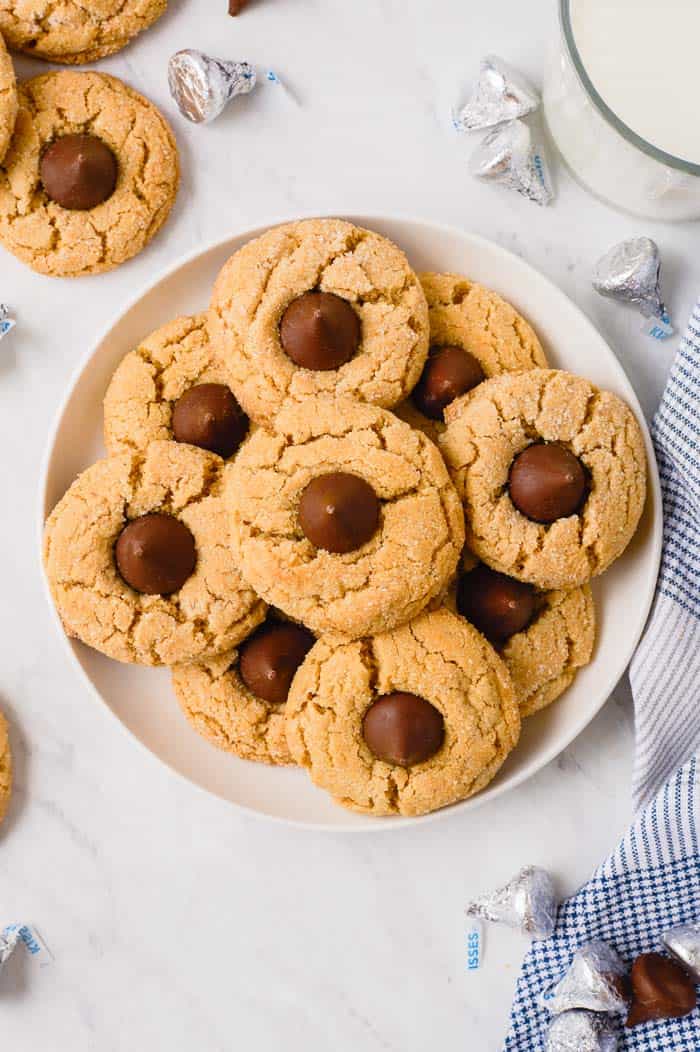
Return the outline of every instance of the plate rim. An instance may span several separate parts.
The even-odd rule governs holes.
[[[242,816],[275,823],[312,833],[354,834],[387,832],[443,819],[473,810],[517,788],[547,766],[576,740],[601,711],[624,674],[643,634],[655,596],[663,542],[662,499],[659,472],[649,426],[634,388],[622,364],[607,340],[580,306],[551,279],[532,264],[498,242],[451,224],[404,212],[369,213],[301,211],[292,215],[276,214],[227,233],[179,255],[117,308],[72,369],[62,396],[50,422],[40,463],[37,494],[37,537],[42,589],[50,610],[51,619],[72,665],[84,683],[124,734],[156,764],[192,788],[233,808]],[[468,799],[420,816],[375,817],[357,813],[358,824],[342,826],[327,822],[308,822],[263,811],[233,800],[200,784],[156,753],[130,729],[103,697],[78,658],[70,637],[66,634],[52,598],[43,561],[43,530],[48,513],[48,483],[56,439],[73,393],[96,353],[128,313],[146,296],[181,269],[235,239],[256,237],[269,228],[285,223],[312,218],[342,218],[371,230],[373,224],[407,223],[469,240],[477,248],[484,246],[537,277],[554,296],[564,300],[584,324],[605,344],[612,365],[631,392],[631,405],[643,433],[648,470],[647,500],[650,504],[651,526],[648,540],[655,572],[640,612],[629,655],[622,666],[606,677],[607,686],[601,692],[601,701],[594,710],[575,722],[573,730],[562,743],[555,743],[542,755],[531,761],[508,782],[490,787]]]

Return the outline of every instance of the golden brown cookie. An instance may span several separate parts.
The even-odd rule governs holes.
[[[173,664],[212,657],[234,647],[264,618],[265,605],[242,579],[230,549],[225,506],[221,496],[223,461],[211,453],[175,442],[153,442],[144,453],[123,454],[97,462],[79,476],[49,516],[45,530],[44,561],[51,592],[67,632],[116,660],[148,665]],[[194,539],[195,567],[180,587],[168,594],[145,594],[129,586],[118,571],[114,548],[127,525],[135,519],[155,513],[173,517],[187,528]]]
[[[168,0],[92,0],[89,4],[79,0],[0,0],[0,30],[13,50],[23,51],[35,57],[58,63],[89,63],[120,50],[164,13]]]
[[[207,312],[191,316],[180,317],[153,332],[122,359],[110,382],[104,401],[104,439],[109,454],[145,449],[152,440],[173,440],[173,410],[181,396],[196,386],[207,384],[226,385],[226,375],[214,352],[207,325]],[[241,413],[241,434],[246,425]]]
[[[163,224],[173,205],[179,184],[179,165],[176,143],[167,122],[153,104],[119,80],[101,73],[62,71],[45,74],[23,83],[19,90],[19,106],[14,135],[0,172],[0,241],[3,246],[38,272],[53,276],[76,276],[99,273],[116,267],[142,250]],[[111,149],[117,164],[116,188],[105,201],[85,210],[64,207],[48,196],[39,170],[46,147],[68,135],[91,135]]]
[[[5,156],[14,130],[18,106],[17,88],[13,64],[5,46],[2,36],[0,34],[0,163]]]
[[[474,356],[487,378],[506,372],[512,372],[547,366],[547,360],[539,340],[531,326],[510,304],[494,291],[455,273],[424,273],[419,276],[428,303],[431,353],[442,347],[459,347]],[[424,415],[410,396],[396,411],[400,417],[435,440],[444,429],[442,420],[431,419]]]
[[[287,399],[300,400],[323,393],[346,395],[388,408],[399,403],[413,387],[421,372],[428,348],[428,307],[419,282],[401,251],[386,238],[338,219],[316,219],[292,223],[269,230],[233,255],[218,276],[211,303],[213,332],[222,347],[232,387],[242,407],[252,419],[264,423],[272,420]],[[298,367],[283,349],[280,336],[280,322],[291,303],[311,290],[332,294],[349,303],[360,321],[359,345],[353,357],[338,367],[327,370]]]
[[[6,816],[10,801],[12,788],[12,758],[8,733],[8,725],[4,716],[0,711],[0,824]]]
[[[468,547],[491,568],[544,589],[572,588],[603,572],[625,549],[636,529],[644,504],[646,488],[646,463],[642,433],[629,407],[611,392],[601,391],[588,381],[563,371],[539,369],[492,378],[447,407],[446,430],[439,443],[464,506]],[[578,458],[587,479],[580,508],[549,523],[532,520],[516,508],[510,493],[511,468],[517,456],[532,445],[555,443]]]
[[[287,736],[293,759],[308,769],[314,783],[330,792],[337,802],[353,810],[378,815],[420,815],[471,796],[489,783],[519,739],[520,718],[509,673],[495,651],[469,623],[444,609],[424,614],[410,624],[380,635],[348,643],[325,637],[316,644],[295,676],[287,707]],[[394,692],[407,692],[425,700],[443,716],[444,740],[438,751],[425,760],[406,766],[377,758],[367,745],[363,728],[366,714],[376,700]]]
[[[232,517],[232,544],[245,578],[267,601],[318,633],[332,632],[351,637],[383,631],[411,619],[445,589],[456,567],[464,538],[461,507],[437,447],[386,410],[345,399],[326,397],[289,405],[277,418],[275,431],[258,428],[228,468],[226,494]],[[379,500],[379,524],[365,544],[344,554],[321,549],[309,540],[300,523],[300,502],[311,481],[338,471],[368,482]]]

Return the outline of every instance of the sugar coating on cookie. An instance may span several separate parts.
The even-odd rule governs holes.
[[[500,652],[512,678],[522,717],[530,716],[551,704],[572,684],[578,670],[589,663],[592,657],[595,640],[595,609],[590,585],[586,585],[569,591],[556,590],[543,593],[536,617],[526,629],[511,636]]]
[[[346,395],[388,408],[401,402],[419,378],[428,350],[428,312],[424,293],[404,254],[389,240],[340,219],[304,220],[275,228],[243,247],[229,259],[217,279],[211,303],[213,331],[220,342],[234,392],[249,417],[262,423],[271,421],[287,399],[300,400],[323,393]],[[333,294],[349,302],[361,321],[361,335],[357,353],[338,368],[327,371],[298,367],[284,351],[280,339],[280,322],[290,303],[311,290]]]
[[[0,34],[0,163],[4,159],[13,134],[18,108],[18,101],[16,81],[13,64]]]
[[[10,801],[12,788],[12,758],[9,740],[7,720],[0,711],[0,824],[6,816]]]
[[[461,505],[436,446],[386,410],[352,401],[327,397],[288,406],[277,418],[275,431],[258,428],[227,470],[226,497],[230,510],[233,548],[245,577],[264,599],[318,633],[332,632],[351,637],[382,631],[412,619],[445,589],[457,565],[464,537]],[[379,526],[371,538],[356,550],[339,555],[316,547],[306,537],[298,521],[301,496],[310,482],[331,472],[349,472],[368,482],[380,500]]]
[[[420,815],[469,797],[487,786],[518,741],[521,720],[510,677],[502,661],[483,637],[467,622],[442,607],[392,631],[352,642],[341,642],[330,637],[319,640],[295,676],[287,706],[287,736],[293,758],[307,769],[314,783],[332,794],[337,802],[353,810],[376,815]],[[403,690],[424,699],[443,715],[444,745],[429,759],[408,768],[376,759],[363,738],[363,717],[377,697]]]
[[[464,506],[468,547],[491,568],[544,589],[573,588],[603,572],[625,549],[638,526],[646,495],[646,460],[641,430],[630,408],[612,392],[602,391],[586,380],[563,371],[538,369],[492,378],[449,406],[440,446]],[[571,451],[583,465],[589,479],[586,498],[579,511],[546,524],[534,521],[517,510],[510,497],[508,482],[512,463],[518,454],[537,442],[559,443]]]
[[[109,384],[104,401],[104,439],[109,454],[145,449],[151,441],[173,439],[172,419],[175,403],[186,391],[196,385],[208,383],[226,384],[226,373],[218,360],[208,331],[207,314],[203,312],[193,316],[182,316],[162,326],[148,336],[122,359]]]
[[[0,30],[12,49],[26,52],[35,57],[58,63],[90,63],[115,52],[128,44],[132,38],[152,24],[166,10],[167,0],[94,0],[89,4],[79,0],[0,0]]]
[[[53,598],[67,632],[110,657],[146,665],[172,664],[211,657],[235,647],[265,617],[266,606],[243,580],[230,549],[226,511],[221,494],[224,462],[213,454],[176,442],[153,442],[144,453],[122,454],[97,462],[79,476],[52,512],[45,527],[44,563]],[[177,592],[169,595],[148,595],[134,591],[120,575],[115,560],[115,545],[128,521],[152,513],[171,515],[185,525],[195,539],[196,569]]]
[[[79,276],[110,270],[138,253],[159,230],[171,210],[179,184],[179,165],[176,143],[167,122],[153,104],[116,78],[101,73],[62,71],[39,76],[23,83],[19,89],[19,106],[13,138],[0,170],[0,241],[4,247],[40,273],[56,276]],[[47,146],[64,136],[81,134],[96,136],[112,151],[118,166],[116,189],[104,202],[84,211],[65,208],[49,197],[43,185],[40,172],[42,156]]]
[[[247,760],[276,765],[287,765],[293,763],[286,739],[286,705],[273,706],[256,696],[247,688],[238,671],[238,651],[234,650],[224,656],[203,664],[178,665],[172,669],[172,682],[176,697],[187,720],[199,734],[218,748]]]

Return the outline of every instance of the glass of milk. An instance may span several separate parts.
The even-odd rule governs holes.
[[[544,109],[547,126],[571,172],[586,188],[604,200],[624,210],[647,218],[676,221],[700,218],[700,117],[698,110],[700,75],[700,0],[558,0],[561,32],[545,74]]]

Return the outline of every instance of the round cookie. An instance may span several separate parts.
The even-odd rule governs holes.
[[[17,87],[13,64],[5,46],[2,36],[0,34],[0,162],[5,158],[14,129],[18,107]]]
[[[541,589],[570,589],[603,572],[624,550],[635,531],[644,505],[646,488],[646,463],[642,433],[632,412],[614,393],[601,391],[587,380],[563,371],[539,369],[492,378],[448,407],[440,446],[464,506],[468,547],[486,564],[508,576],[534,584]],[[586,484],[579,509],[550,521],[536,521],[517,510],[508,487],[514,461],[526,448],[547,442],[569,451],[582,464]],[[546,494],[531,492],[530,498]],[[539,481],[547,482],[546,471]]]
[[[166,220],[175,199],[179,181],[179,164],[176,143],[167,122],[153,104],[116,78],[101,73],[64,71],[48,73],[25,82],[19,87],[19,106],[14,135],[0,172],[0,243],[36,271],[53,276],[78,276],[98,273],[114,268],[142,250]],[[87,137],[108,149],[116,163],[117,177],[113,192],[94,207],[65,207],[49,196],[43,181],[47,148],[69,136]],[[65,181],[75,168],[68,160],[61,169]],[[59,182],[55,169],[53,182]]]
[[[263,423],[272,421],[287,399],[301,400],[323,393],[345,395],[385,407],[397,405],[413,387],[421,373],[428,349],[428,315],[424,292],[402,252],[386,238],[338,219],[316,219],[291,223],[270,230],[232,255],[218,276],[211,303],[213,332],[222,349],[235,395],[250,418]],[[331,334],[334,351],[343,351],[353,342],[352,315],[348,320],[348,303],[359,321],[359,343],[355,355],[336,368],[320,369],[317,352],[324,349],[323,333]],[[311,306],[305,317],[295,318],[287,309],[304,303],[301,297],[318,291],[329,297],[328,311]],[[308,345],[308,368],[294,364],[306,338]],[[287,339],[287,323],[296,340]],[[295,361],[283,348],[283,338]]]
[[[443,593],[456,568],[463,541],[462,510],[437,447],[386,410],[353,401],[327,397],[290,405],[278,415],[275,432],[262,428],[255,431],[228,469],[226,493],[231,513],[232,545],[245,578],[267,601],[319,634],[330,632],[352,637],[383,631],[414,618],[431,600]],[[308,486],[331,473],[350,473],[379,498],[378,527],[361,545],[342,554],[314,546],[302,528],[299,516]]]
[[[0,824],[4,819],[10,802],[12,787],[12,758],[9,740],[7,720],[0,711]]]
[[[115,52],[127,45],[131,39],[158,19],[166,11],[167,0],[92,0],[88,5],[82,0],[61,0],[60,4],[47,0],[0,0],[0,30],[11,48],[51,62],[83,64],[90,63]]]
[[[182,396],[196,386],[213,384],[226,385],[226,375],[215,354],[208,330],[206,312],[195,315],[180,317],[153,332],[122,359],[109,384],[104,401],[104,437],[107,450],[111,454],[145,449],[152,440],[174,440],[173,411]],[[242,437],[247,429],[247,421],[241,410],[232,420],[236,433],[232,438]]]
[[[278,765],[293,764],[286,739],[286,703],[273,704],[252,691],[243,680],[239,661],[244,650],[240,648],[204,664],[177,665],[172,671],[173,687],[178,701],[187,719],[197,732],[217,747],[248,760]],[[270,624],[269,618],[262,629],[252,635],[254,639]],[[309,632],[309,647],[313,644],[313,638]]]
[[[428,303],[429,313],[431,358],[440,347],[461,348],[474,357],[486,378],[501,374],[547,366],[546,356],[532,327],[510,304],[495,292],[461,275],[450,273],[424,273],[419,276]],[[397,409],[397,414],[413,426],[422,429],[433,441],[445,429],[442,420],[429,418],[419,408],[422,386],[420,382],[412,395]],[[430,370],[430,357],[424,369]]]
[[[219,457],[196,448],[173,442],[153,442],[144,453],[123,454],[97,462],[79,476],[49,516],[44,537],[44,561],[51,592],[67,632],[114,659],[146,665],[173,664],[212,657],[236,646],[264,617],[266,606],[242,580],[228,543],[227,515],[221,493],[224,463]],[[194,541],[194,570],[172,594],[145,594],[129,586],[118,570],[132,569],[135,556],[149,554],[149,539],[136,537],[130,551],[122,551],[127,526],[154,514],[179,523],[179,534],[190,532]]]
[[[287,706],[287,736],[293,759],[308,769],[314,783],[332,794],[338,803],[357,811],[379,815],[421,815],[473,795],[489,783],[519,739],[520,718],[511,681],[504,664],[483,637],[465,621],[444,608],[424,614],[406,626],[369,638],[344,643],[327,636],[316,644],[295,676]],[[427,701],[442,717],[445,732],[442,746],[424,761],[406,765],[379,760],[365,741],[366,714],[377,699],[395,692],[407,692]]]

